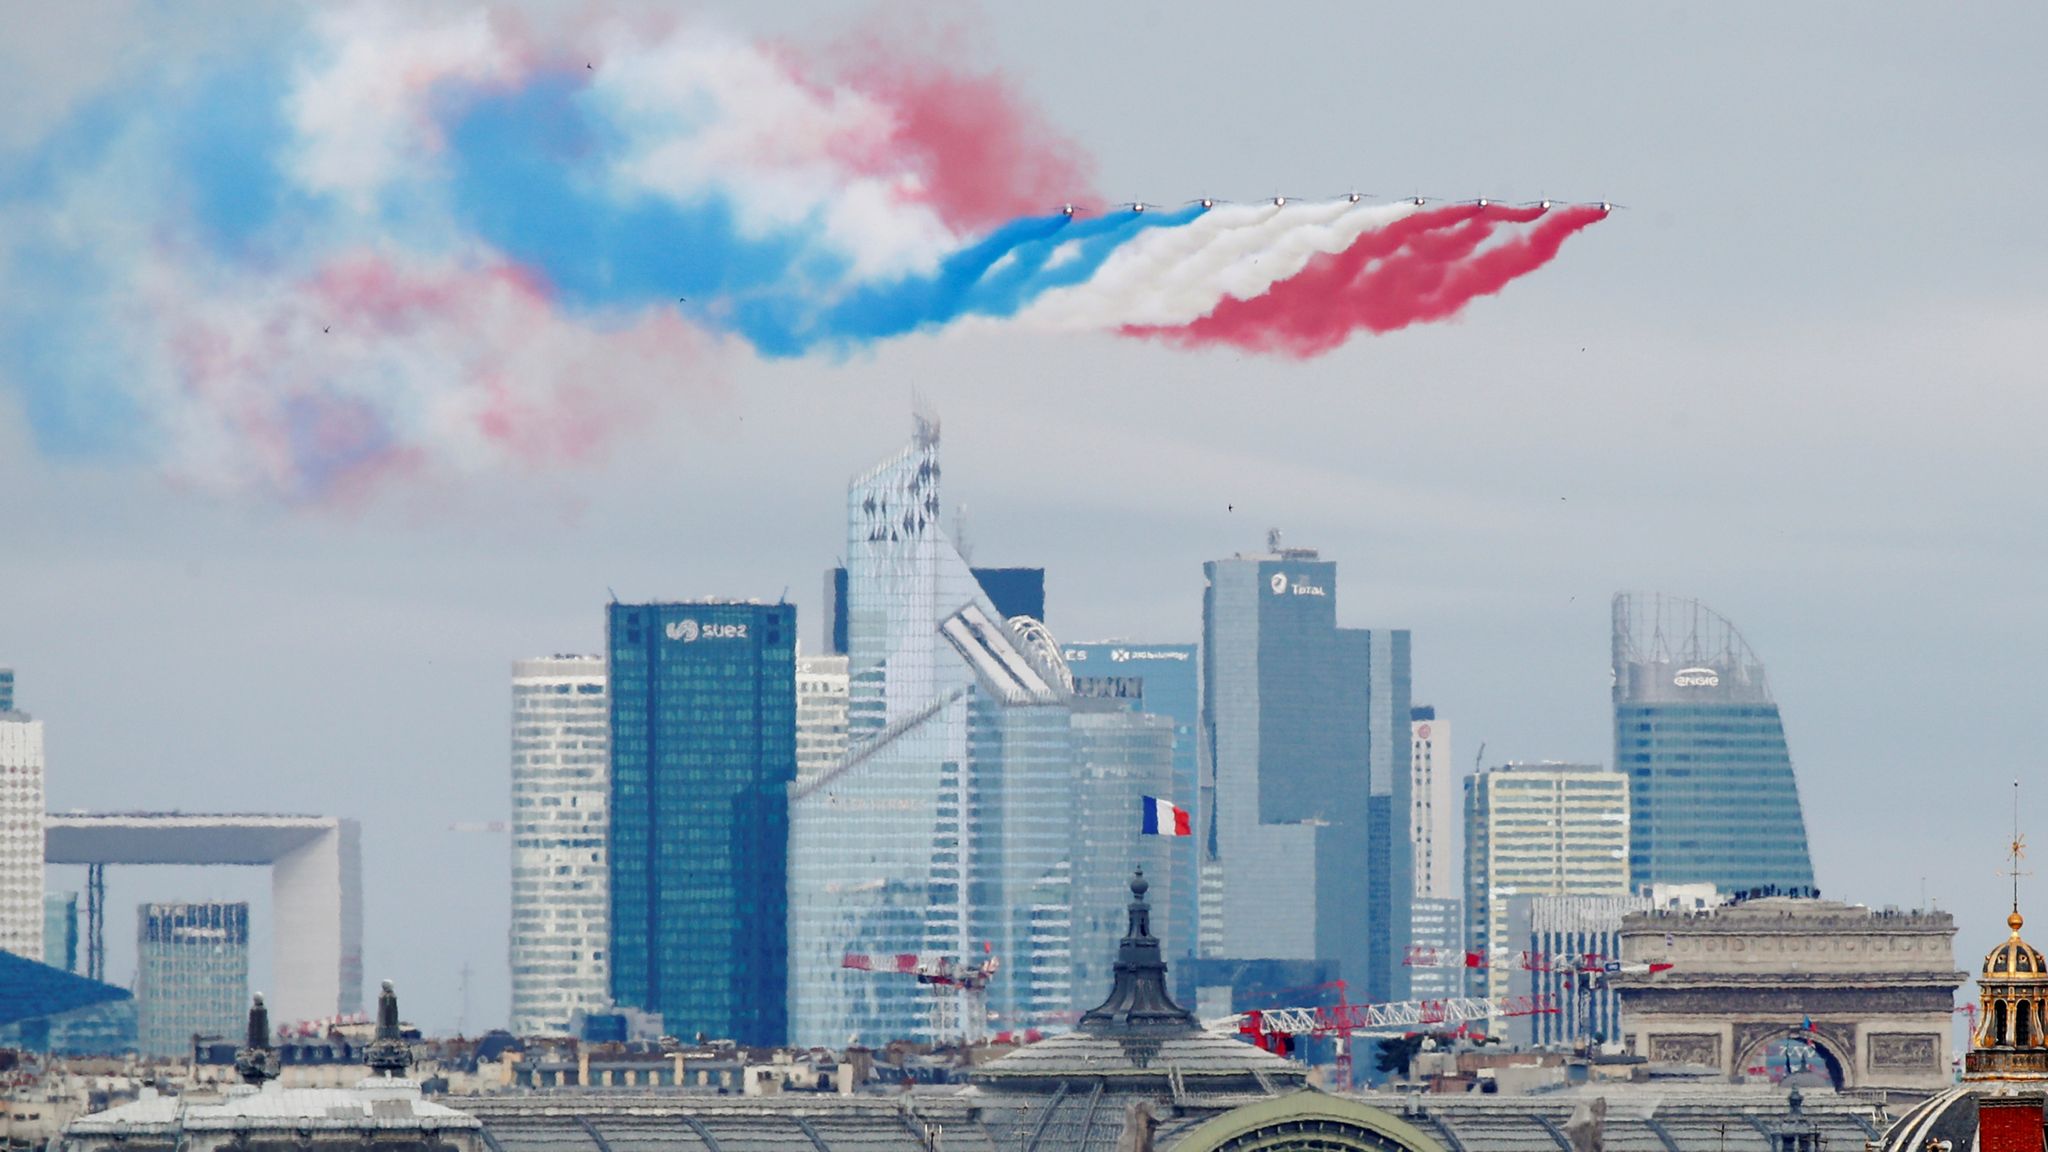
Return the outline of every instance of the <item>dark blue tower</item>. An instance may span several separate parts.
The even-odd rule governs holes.
[[[662,1014],[668,1034],[687,1037],[699,1032],[762,1047],[786,1041],[788,784],[795,776],[795,607],[724,601],[609,605],[607,635],[611,743],[610,880],[611,991],[615,1002]]]

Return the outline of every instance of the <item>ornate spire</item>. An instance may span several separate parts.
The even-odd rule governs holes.
[[[2018,780],[2014,781],[2014,815],[2012,836],[2008,846],[2013,905],[2007,921],[2011,936],[1987,954],[1979,978],[1980,1012],[1970,1050],[1965,1054],[1965,1080],[2048,1080],[2048,959],[2020,937],[2024,919],[2018,908],[2018,886],[2025,846],[2018,819]]]
[[[1144,898],[1149,886],[1140,867],[1130,882],[1129,924],[1114,966],[1114,982],[1107,1000],[1081,1017],[1078,1030],[1097,1035],[1125,1032],[1179,1032],[1200,1031],[1193,1015],[1173,1002],[1166,985],[1167,966],[1160,954],[1160,943],[1149,932],[1149,906]]]
[[[263,1082],[276,1078],[278,1074],[278,1063],[270,1041],[270,1028],[263,993],[254,993],[252,1005],[248,1015],[244,1046],[236,1052],[235,1070],[245,1083],[260,1087]]]
[[[2022,921],[2019,911],[2018,889],[2021,876],[2027,874],[2020,869],[2020,862],[2024,855],[2025,845],[2019,826],[2019,795],[2020,781],[2016,778],[2013,782],[2013,827],[2009,850],[2010,860],[2009,871],[2012,887],[2012,907],[2008,922],[2015,938],[2017,938]]]
[[[402,1077],[411,1065],[411,1049],[402,1036],[397,1000],[393,982],[386,980],[382,982],[378,1005],[378,1017],[375,1035],[365,1054],[365,1061],[375,1074],[391,1077]]]

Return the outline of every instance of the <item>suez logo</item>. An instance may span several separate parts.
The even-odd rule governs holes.
[[[1296,577],[1291,583],[1285,573],[1276,572],[1271,576],[1269,583],[1273,593],[1277,595],[1285,595],[1291,590],[1294,595],[1326,596],[1324,587],[1308,583],[1304,578]]]
[[[1681,687],[1711,687],[1718,686],[1720,682],[1720,675],[1715,669],[1703,667],[1689,667],[1677,671],[1673,678],[1674,685]]]
[[[696,642],[701,639],[711,640],[722,639],[745,639],[748,634],[748,625],[744,623],[701,623],[695,619],[686,619],[669,622],[664,630],[669,639],[686,643]]]
[[[1110,650],[1107,655],[1111,662],[1149,661],[1160,660],[1186,662],[1192,657],[1188,651],[1162,650],[1135,650],[1118,648]],[[1070,648],[1062,651],[1062,658],[1070,663],[1085,662],[1090,656],[1086,649]]]

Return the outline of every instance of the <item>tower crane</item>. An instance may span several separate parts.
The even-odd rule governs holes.
[[[843,954],[842,969],[912,977],[934,993],[932,1026],[935,1041],[957,1038],[964,1046],[981,1043],[986,1037],[987,1009],[987,987],[1000,966],[989,942],[983,942],[984,961],[973,966],[949,957],[925,957],[912,952],[880,957],[856,953]]]
[[[1557,1013],[1548,996],[1511,996],[1496,998],[1450,998],[1367,1004],[1344,1004],[1340,988],[1340,1002],[1337,1006],[1293,1007],[1257,1009],[1203,1021],[1205,1030],[1218,1034],[1236,1034],[1258,1048],[1282,1055],[1290,1055],[1300,1036],[1331,1036],[1337,1039],[1339,1083],[1348,1088],[1351,1080],[1353,1039],[1401,1036],[1491,1018]]]
[[[1451,950],[1427,946],[1409,946],[1404,957],[1403,966],[1422,968],[1504,969],[1545,973],[1558,972],[1566,973],[1637,974],[1657,973],[1671,969],[1674,965],[1668,962],[1623,962],[1595,953],[1578,955],[1550,954],[1533,951],[1494,950],[1487,952]]]

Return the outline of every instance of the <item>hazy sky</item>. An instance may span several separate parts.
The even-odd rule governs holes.
[[[20,705],[46,721],[51,808],[314,811],[365,821],[367,976],[400,979],[408,1014],[435,1029],[503,1022],[508,881],[504,838],[445,830],[507,815],[508,662],[524,655],[597,649],[607,588],[624,598],[791,595],[815,643],[820,575],[841,550],[845,479],[902,442],[914,393],[944,418],[947,502],[967,504],[976,562],[1046,566],[1049,623],[1061,638],[1196,639],[1203,559],[1259,547],[1269,525],[1340,563],[1340,621],[1414,630],[1415,695],[1454,723],[1458,757],[1610,760],[1607,610],[1622,588],[1697,596],[1732,619],[1766,663],[1785,717],[1822,890],[1861,902],[1955,908],[1963,968],[2000,936],[2009,781],[2039,781],[2040,575],[2048,554],[2041,354],[2048,233],[2037,221],[2048,119],[2034,79],[2048,16],[2039,6],[1431,4],[1053,3],[942,8],[973,67],[997,70],[1095,161],[1095,190],[1114,199],[1374,193],[1616,200],[1631,207],[1570,241],[1556,262],[1447,323],[1365,338],[1307,363],[1082,335],[964,332],[909,338],[848,356],[765,361],[729,345],[708,356],[596,459],[383,486],[337,508],[208,489],[120,453],[74,454],[33,433],[24,402],[37,382],[0,377],[0,662],[18,669]],[[20,160],[134,75],[297,23],[289,11],[108,6],[21,9],[0,41],[0,156]],[[132,976],[134,902],[264,892],[257,876],[115,873],[109,921],[115,979]],[[877,10],[831,5],[724,5],[701,11],[734,32],[801,39],[858,31]],[[57,226],[0,184],[0,237]],[[2044,828],[2046,781],[2027,788],[2025,823]],[[0,283],[0,313],[42,303]]]

